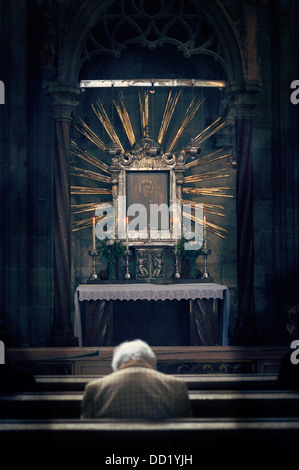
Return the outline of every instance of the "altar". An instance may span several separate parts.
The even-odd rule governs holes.
[[[150,319],[155,315],[154,308],[158,304],[157,321],[162,320],[162,316],[169,323],[165,325],[167,335],[171,335],[171,322],[175,315],[179,320],[184,319],[184,324],[188,331],[188,345],[192,346],[221,345],[228,345],[228,329],[230,298],[228,286],[212,283],[188,282],[158,283],[133,282],[129,283],[110,282],[99,284],[92,284],[80,285],[76,288],[74,301],[75,305],[74,332],[79,341],[79,346],[110,346],[118,342],[114,334],[117,321],[115,316],[124,304],[126,308],[131,304],[142,303],[132,320],[132,315],[125,312],[122,315],[122,329],[128,331],[133,330],[136,337],[146,340],[145,333],[148,329],[145,324],[145,318]],[[177,328],[179,337],[185,334],[180,322]],[[163,308],[167,304],[171,306],[163,314]],[[157,336],[161,326],[157,326],[157,331],[153,333]],[[117,304],[117,313],[114,309]],[[186,305],[188,310],[186,314]],[[140,326],[138,331],[138,322]]]

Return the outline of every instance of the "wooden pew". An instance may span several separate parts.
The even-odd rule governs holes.
[[[224,390],[219,391],[215,390],[201,392],[193,391],[189,391],[193,415],[196,417],[232,417],[236,418],[249,417],[299,417],[299,392],[272,390],[274,391],[251,390],[247,391],[241,390],[234,391]]]
[[[3,419],[67,419],[80,418],[80,406],[83,396],[82,392],[24,392],[4,395],[0,395],[0,424]]]
[[[141,462],[151,463],[151,454],[154,459],[160,455],[165,456],[185,456],[193,460],[184,463],[201,464],[203,451],[222,451],[259,450],[266,451],[297,450],[299,427],[299,419],[284,418],[242,419],[219,418],[221,419],[194,418],[190,419],[176,419],[154,422],[122,420],[87,420],[13,421],[9,420],[1,422],[0,431],[0,450],[24,450],[38,451],[43,450],[52,451],[59,450],[75,452],[85,450],[96,450],[99,466],[103,465],[107,460],[121,456],[138,456]]]
[[[236,375],[238,374],[212,375],[208,374],[206,375],[184,374],[178,375],[172,374],[186,383],[189,390],[266,390],[272,390],[277,388],[277,376],[272,374],[252,374]],[[83,391],[86,384],[92,380],[99,378],[96,376],[37,376],[35,377],[39,390],[46,391]]]
[[[253,391],[235,390],[231,391],[227,390],[207,390],[201,391],[189,390],[189,396],[194,417],[233,417],[237,418],[244,417],[299,417],[299,392],[283,391]],[[13,394],[0,396],[0,419],[63,419],[67,418],[74,419],[79,418],[80,414],[80,408],[83,392],[71,392],[38,392]]]

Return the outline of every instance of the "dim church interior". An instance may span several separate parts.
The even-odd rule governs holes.
[[[298,303],[299,266],[298,243],[298,139],[296,129],[298,109],[290,100],[292,82],[299,78],[296,60],[298,5],[290,1],[168,1],[32,1],[1,2],[1,43],[10,45],[3,49],[1,83],[5,84],[5,104],[1,105],[2,120],[0,142],[2,157],[1,173],[2,191],[1,263],[1,317],[7,325],[14,343],[10,351],[15,361],[26,366],[38,376],[51,375],[93,376],[108,374],[113,346],[121,340],[139,336],[149,341],[156,351],[160,369],[170,373],[224,374],[276,375],[283,352],[290,346],[284,315],[288,308]],[[227,345],[217,343],[217,334],[207,335],[206,342],[190,342],[190,328],[199,328],[190,323],[189,300],[178,302],[115,302],[113,333],[107,336],[108,321],[86,302],[82,306],[84,341],[80,346],[74,328],[76,287],[90,284],[92,217],[98,204],[106,204],[115,198],[115,172],[108,172],[112,159],[106,152],[109,143],[116,143],[114,130],[126,148],[130,148],[130,132],[121,120],[117,103],[125,103],[126,124],[131,123],[136,141],[143,137],[141,119],[148,98],[148,124],[151,137],[157,139],[167,98],[180,94],[163,142],[165,149],[176,136],[177,155],[195,135],[202,133],[201,154],[187,161],[180,194],[183,201],[203,204],[207,216],[209,249],[208,267],[213,283],[227,287],[230,299]],[[201,80],[205,86],[125,87],[110,86],[116,80],[155,80]],[[180,134],[180,129],[192,98],[201,105]],[[80,87],[80,83],[94,80],[110,81],[109,88]],[[195,285],[201,285],[203,257],[197,257]],[[105,276],[108,259],[97,257],[97,270]],[[209,313],[217,318],[219,303],[214,301]],[[124,265],[120,265],[117,274],[122,284]],[[211,81],[225,83],[223,87],[206,86]],[[212,130],[218,117],[226,123]]]

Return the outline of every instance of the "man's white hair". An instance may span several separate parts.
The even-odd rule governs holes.
[[[137,339],[132,341],[126,341],[117,346],[114,351],[111,365],[114,372],[124,363],[130,360],[140,359],[152,363],[154,360],[154,368],[156,365],[156,358],[154,353],[150,347],[146,342]]]

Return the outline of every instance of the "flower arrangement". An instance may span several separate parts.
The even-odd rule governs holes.
[[[100,240],[98,247],[97,245],[97,250],[104,256],[109,260],[116,261],[118,258],[122,256],[125,250],[125,246],[119,239],[113,240],[115,239],[109,239],[107,236],[104,240]]]
[[[198,257],[198,256],[202,254],[202,247],[196,249],[196,243],[194,246],[195,249],[186,249],[185,244],[187,243],[185,242],[195,241],[195,239],[194,238],[190,240],[187,239],[183,237],[177,247],[178,251],[188,260],[189,268],[188,276],[191,280],[196,278],[196,261]]]
[[[178,250],[180,253],[188,258],[196,258],[200,255],[202,254],[202,247],[198,249],[185,249],[185,243],[187,242],[194,241],[195,239],[195,237],[192,238],[194,239],[188,240],[183,237],[178,245]]]

